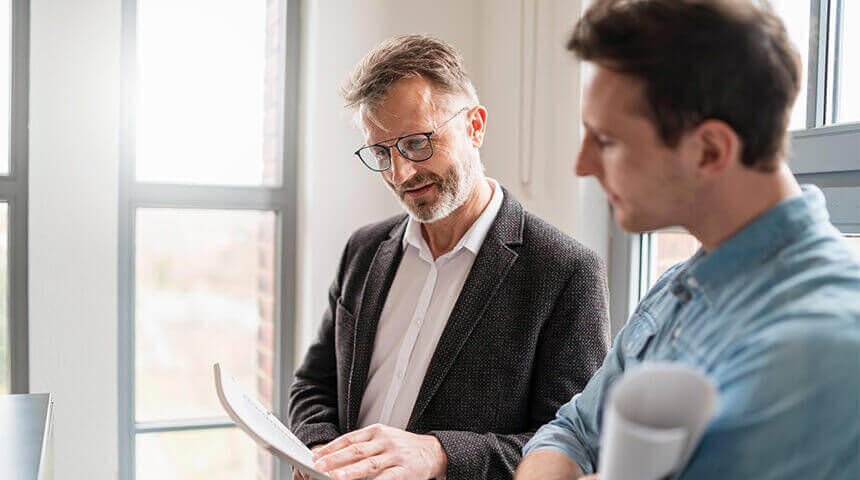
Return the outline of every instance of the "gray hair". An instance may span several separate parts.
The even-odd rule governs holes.
[[[367,54],[356,66],[341,88],[341,92],[346,102],[346,107],[357,113],[363,108],[369,112],[383,102],[395,84],[405,78],[423,77],[429,81],[435,90],[443,95],[443,100],[453,100],[454,97],[463,96],[474,105],[479,105],[477,93],[462,64],[463,57],[449,44],[431,36],[414,34],[398,36],[383,42]]]

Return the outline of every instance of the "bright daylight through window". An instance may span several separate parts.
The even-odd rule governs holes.
[[[266,103],[264,87],[267,64],[265,55],[266,43],[267,2],[263,0],[248,2],[212,2],[201,0],[140,0],[138,4],[138,60],[139,92],[137,132],[136,180],[143,182],[224,185],[269,185],[277,183],[277,173],[264,162],[264,130],[274,126],[264,124],[264,109],[275,107]]]

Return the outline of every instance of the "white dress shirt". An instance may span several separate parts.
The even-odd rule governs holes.
[[[503,194],[497,180],[488,179],[494,191],[489,204],[452,250],[435,260],[422,234],[421,223],[409,218],[403,240],[403,256],[382,310],[376,333],[365,392],[362,399],[358,421],[360,428],[379,423],[402,429],[406,428],[426,372],[447,322],[479,250],[501,207]]]

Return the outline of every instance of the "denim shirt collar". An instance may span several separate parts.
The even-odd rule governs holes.
[[[829,221],[824,194],[815,185],[802,185],[802,195],[785,200],[763,214],[708,254],[702,248],[687,262],[687,266],[673,279],[670,290],[685,303],[691,294],[685,288],[700,289],[710,301],[733,279],[752,266],[760,263],[790,242],[811,225]]]

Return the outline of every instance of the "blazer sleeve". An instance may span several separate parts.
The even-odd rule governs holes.
[[[327,443],[341,435],[339,427],[336,354],[335,345],[335,313],[348,257],[349,243],[342,256],[337,276],[330,286],[328,294],[328,304],[321,323],[316,340],[309,348],[302,363],[295,373],[295,379],[289,391],[290,399],[288,411],[291,430],[307,447]]]
[[[431,433],[439,439],[448,457],[447,480],[498,479],[511,479],[522,456],[522,449],[538,428],[553,419],[558,409],[581,391],[601,365],[609,347],[608,289],[605,264],[594,254],[589,252],[580,261],[558,299],[540,334],[532,374],[532,387],[530,407],[530,431],[507,435],[490,433],[484,434],[459,431],[435,431]]]

